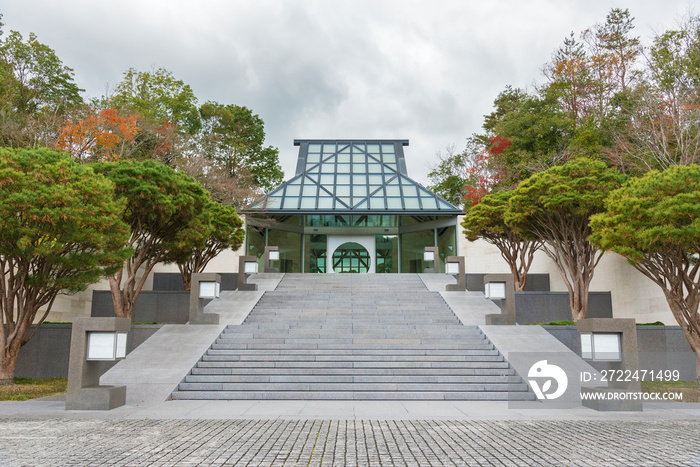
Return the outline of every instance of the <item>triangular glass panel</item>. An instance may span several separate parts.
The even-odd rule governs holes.
[[[386,185],[389,186],[399,186],[399,181],[398,177],[394,177],[387,181]],[[388,174],[387,177],[389,177]]]
[[[318,175],[316,174],[307,174],[306,178],[307,180],[303,183],[308,184],[311,182],[315,184],[319,183],[318,182]]]
[[[315,164],[310,167],[307,167],[306,173],[318,173],[319,169],[319,165],[317,164]]]
[[[268,197],[266,208],[269,209],[275,209],[280,208],[281,205],[282,197]]]
[[[355,209],[368,209],[368,201],[366,200],[355,206],[354,210]]]
[[[350,151],[350,145],[344,145],[346,146],[339,147],[338,153],[349,153]]]
[[[357,153],[360,152],[364,153],[365,152],[365,148],[364,145],[354,144],[353,147],[353,153]]]
[[[455,208],[445,203],[447,202],[439,201],[439,208],[441,209],[452,210]]]
[[[336,200],[341,202],[344,206],[340,206],[336,205],[336,208],[341,207],[345,207],[349,209],[351,204],[350,198],[348,197],[337,197]]]
[[[333,197],[333,195],[326,187],[322,186],[320,186],[319,189],[319,196],[328,196]]]

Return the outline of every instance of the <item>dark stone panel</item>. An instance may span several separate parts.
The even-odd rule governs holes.
[[[528,279],[526,283],[525,291],[550,291],[550,283],[549,274],[534,274],[528,274]],[[483,278],[488,273],[466,273],[467,285],[467,291],[477,291],[484,292],[484,285]]]
[[[156,291],[184,291],[180,273],[154,273],[153,290]],[[238,273],[218,273],[221,277],[221,291],[232,291],[237,289]]]
[[[35,335],[20,351],[14,376],[34,378],[67,377],[68,373],[72,324],[42,324]],[[127,340],[127,352],[129,353],[156,332],[162,326],[158,325],[133,325]],[[118,362],[105,362],[102,365],[102,373]]]
[[[142,291],[137,298],[132,315],[132,321],[136,323],[182,324],[189,322],[189,305],[190,293],[185,291]],[[91,317],[114,317],[114,309],[110,291],[100,290],[94,290],[91,311]]]
[[[640,361],[640,369],[657,371],[672,370],[679,370],[681,380],[696,380],[696,358],[690,347],[680,326],[637,326],[637,338]],[[581,352],[580,345],[580,334],[575,326],[542,326],[546,330],[580,357]],[[599,370],[607,368],[607,364],[602,362],[592,362],[592,366]]]
[[[546,323],[556,321],[571,320],[571,312],[568,292],[515,292],[516,312],[516,323],[523,324]],[[612,318],[612,305],[610,292],[589,292],[588,318]]]

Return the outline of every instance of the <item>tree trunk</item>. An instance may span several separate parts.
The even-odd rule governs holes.
[[[17,360],[19,353],[20,345],[16,342],[21,341],[18,335],[9,346],[0,353],[0,386],[15,385],[14,377]]]

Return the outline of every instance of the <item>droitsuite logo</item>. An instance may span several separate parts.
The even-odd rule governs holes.
[[[532,389],[535,393],[538,399],[546,399],[553,400],[563,395],[567,388],[568,384],[568,378],[565,372],[559,366],[547,363],[547,360],[542,360],[535,363],[530,369],[528,373],[529,383]],[[556,381],[556,388],[552,389],[552,381]],[[541,387],[537,380],[544,380]]]

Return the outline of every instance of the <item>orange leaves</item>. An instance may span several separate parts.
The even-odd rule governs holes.
[[[132,144],[139,130],[136,121],[139,116],[120,117],[115,109],[107,109],[91,115],[76,123],[69,120],[62,129],[57,144],[58,148],[68,153],[79,162],[88,161],[107,161],[119,159],[123,153],[126,146]]]

